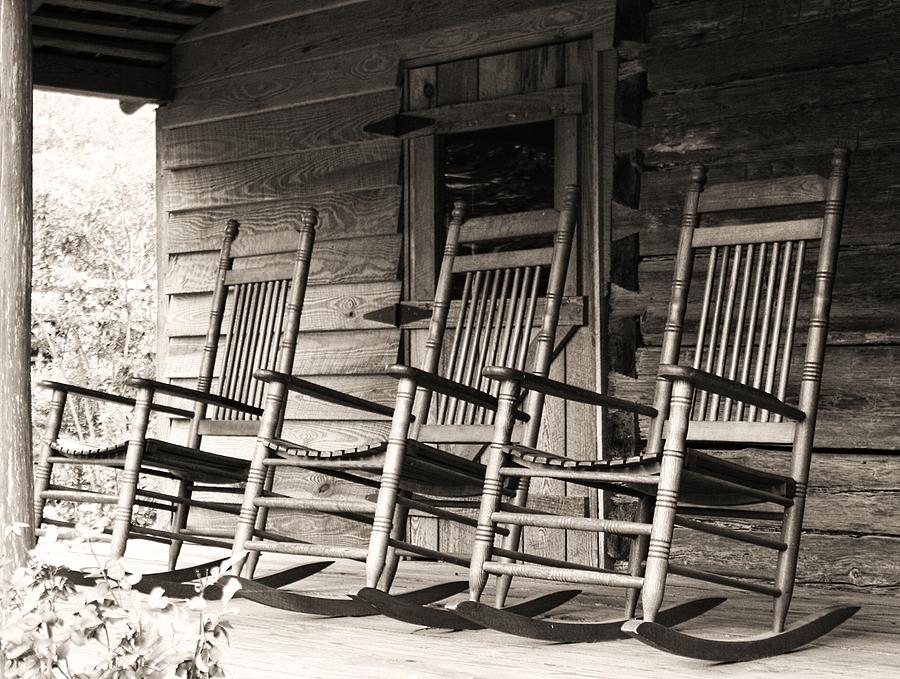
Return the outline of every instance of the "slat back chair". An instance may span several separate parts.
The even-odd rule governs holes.
[[[387,374],[400,380],[394,408],[372,403],[283,375],[259,374],[269,384],[264,415],[234,543],[234,556],[239,557],[248,549],[251,555],[235,568],[252,573],[257,553],[265,551],[366,560],[368,586],[389,589],[401,553],[467,563],[466,559],[405,542],[406,519],[411,506],[444,519],[472,525],[472,519],[430,505],[432,497],[478,496],[484,465],[446,451],[446,444],[483,444],[490,440],[495,399],[485,388],[480,369],[490,362],[522,367],[532,354],[534,370],[547,375],[551,362],[575,220],[576,186],[566,187],[560,211],[512,215],[502,218],[465,220],[463,204],[457,202],[452,213],[420,367],[388,366]],[[275,431],[288,391],[296,391],[337,403],[393,417],[388,440],[354,450],[322,451],[277,439]],[[369,548],[251,539],[261,510],[272,507],[322,512],[371,524]],[[336,476],[378,490],[374,512],[370,501],[267,497],[264,482],[267,467],[294,466]],[[536,442],[543,397],[536,394],[519,417],[528,422],[522,434],[527,441]],[[313,607],[311,597],[290,603],[295,609],[336,614],[333,600]],[[552,247],[522,247],[524,238],[553,240]],[[474,246],[473,254],[460,254],[462,246]]]
[[[633,617],[640,593],[643,609],[643,631],[662,629],[654,620],[672,620],[660,612],[668,572],[772,596],[775,606],[772,634],[746,653],[769,653],[785,640],[772,641],[783,632],[794,584],[823,367],[826,337],[847,182],[848,151],[835,149],[830,179],[814,176],[719,185],[705,190],[706,168],[693,168],[682,220],[653,408],[608,397],[532,376],[494,369],[488,371],[503,382],[497,428],[487,477],[548,476],[639,497],[637,521],[574,520],[570,517],[539,517],[496,512],[497,492],[486,483],[471,574],[471,600],[477,603],[489,573],[624,587],[627,591],[626,616]],[[579,461],[509,443],[509,402],[524,387],[624,410],[651,418],[646,450],[630,459]],[[492,562],[493,524],[580,528],[632,537],[629,572],[624,574],[567,562],[554,567]],[[769,583],[759,583],[760,573],[734,570],[727,575],[668,562],[675,526],[769,548],[777,553],[776,574]],[[764,453],[752,469],[687,446],[709,447],[791,447],[791,472],[784,476],[767,471]],[[823,205],[821,217],[701,226],[702,216],[803,206]],[[780,520],[782,528],[779,538],[752,533],[754,520]],[[692,518],[751,522],[751,531],[739,531]],[[595,640],[620,636],[619,623],[597,627]],[[828,622],[816,621],[819,635],[853,613],[845,609]],[[747,510],[728,506],[772,502],[776,511]],[[698,647],[681,635],[669,650]],[[463,606],[462,611],[484,616],[486,608],[476,603]],[[691,282],[700,284],[698,310],[694,314]],[[711,653],[731,658],[732,648],[718,646]],[[818,249],[813,266],[804,265],[810,251]],[[635,622],[627,630],[640,638]],[[547,635],[564,635],[564,626]]]
[[[455,204],[437,284],[433,315],[429,327],[423,371],[440,375],[458,387],[439,391],[435,400],[435,384],[427,382],[417,385],[409,435],[412,439],[434,444],[475,443],[488,447],[493,426],[497,384],[482,376],[484,366],[497,365],[523,370],[529,358],[533,373],[548,376],[552,361],[576,219],[577,185],[565,186],[558,216],[551,211],[465,221],[463,203]],[[395,506],[397,488],[383,480],[400,473],[402,456],[389,447],[379,497],[379,506],[369,544],[367,586],[373,588],[384,574],[383,555],[391,539],[388,524],[399,530],[406,524],[407,508]],[[545,397],[538,391],[530,394],[521,412],[527,419],[517,432],[523,445],[537,445]],[[515,483],[511,503],[524,507],[528,497],[528,482]],[[504,550],[514,550],[520,541],[521,529],[515,527],[504,537]],[[397,398],[398,405],[412,398],[412,381],[401,381]],[[505,249],[518,241],[530,243],[552,235],[550,244],[522,249]],[[459,391],[460,387],[491,395],[491,402],[482,404]],[[459,309],[447,352],[445,337],[451,310]],[[396,568],[396,555],[392,553],[386,560],[388,581]],[[492,250],[482,246],[502,239],[507,245]],[[474,254],[459,254],[464,246],[473,246]],[[388,505],[396,516],[386,522]],[[459,298],[454,304],[454,290],[462,288]],[[541,299],[540,323],[536,324]]]
[[[169,568],[174,568],[184,538],[227,547],[218,533],[185,532],[190,506],[197,505],[238,513],[235,509],[216,503],[204,503],[191,500],[197,482],[210,484],[197,489],[227,491],[227,486],[244,481],[249,461],[200,451],[204,434],[247,434],[243,431],[215,426],[237,419],[259,419],[264,389],[251,377],[257,369],[277,369],[292,372],[318,214],[312,208],[305,210],[297,227],[299,238],[294,262],[272,267],[235,269],[232,246],[239,233],[239,223],[233,219],[227,223],[219,256],[205,341],[195,390],[141,378],[130,378],[127,383],[138,390],[137,398],[119,401],[135,405],[129,441],[102,448],[76,449],[58,440],[67,393],[85,394],[83,390],[53,382],[47,385],[55,390],[47,443],[36,472],[35,519],[39,526],[46,499],[71,499],[82,502],[105,502],[117,505],[112,532],[112,555],[122,556],[131,532],[170,540]],[[99,460],[122,469],[117,497],[50,487],[50,476],[54,463],[91,464]],[[183,445],[146,437],[151,410],[190,418],[188,431]],[[132,526],[134,504],[173,512],[170,532]],[[177,479],[177,488],[174,497],[138,488],[138,474]],[[156,394],[195,403],[190,411],[155,403]]]

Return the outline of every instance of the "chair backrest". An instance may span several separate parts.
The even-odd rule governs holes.
[[[199,391],[209,393],[216,382],[218,394],[260,408],[264,397],[264,386],[253,378],[253,371],[267,369],[287,373],[292,372],[300,320],[307,283],[318,215],[315,209],[309,208],[304,210],[299,224],[295,227],[299,235],[294,261],[274,266],[235,269],[231,248],[239,232],[239,223],[235,220],[228,221],[220,254],[208,327],[197,385]],[[203,433],[223,433],[210,428],[208,420],[238,420],[259,418],[241,412],[197,404],[187,445],[197,446]]]
[[[577,186],[566,186],[560,211],[550,210],[465,220],[463,203],[455,202],[437,283],[432,316],[421,369],[496,395],[496,385],[482,376],[483,368],[491,365],[524,369],[546,376],[550,368],[576,218]],[[493,422],[493,412],[452,397],[439,396],[432,402],[430,390],[419,389],[414,410],[417,423],[429,423],[429,434],[434,435],[435,426],[452,426],[459,441],[465,440],[467,428],[473,441],[485,441],[484,428]],[[543,399],[536,394],[525,407],[531,417],[535,445]],[[525,437],[532,437],[528,427]]]
[[[816,175],[717,185],[704,190],[706,169],[694,167],[685,203],[668,316],[664,331],[660,364],[673,364],[690,360],[693,367],[765,391],[800,408],[807,415],[802,425],[782,421],[781,416],[699,390],[695,396],[688,438],[693,441],[758,444],[796,444],[798,429],[803,429],[808,457],[816,418],[830,306],[846,190],[849,151],[836,148],[829,180]],[[737,212],[825,204],[818,216],[753,222],[734,221]],[[672,383],[658,379],[654,406],[662,414],[652,423],[648,444],[650,452],[660,451]],[[714,226],[700,227],[701,216],[728,212],[728,220]],[[814,267],[804,263],[809,250],[819,248]],[[694,347],[690,359],[684,346],[693,338]],[[797,330],[800,324],[807,325],[807,334]],[[692,278],[697,294],[691,294]]]

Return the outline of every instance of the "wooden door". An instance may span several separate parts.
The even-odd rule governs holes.
[[[558,207],[564,185],[575,182],[585,188],[590,182],[591,105],[590,97],[594,52],[589,39],[407,69],[405,73],[404,109],[413,117],[436,120],[431,133],[405,141],[404,297],[400,317],[407,359],[414,365],[420,364],[426,331],[408,328],[434,293],[438,256],[443,248],[442,231],[452,198],[462,197],[478,215]],[[566,289],[566,312],[557,335],[558,353],[549,376],[593,389],[595,385],[594,350],[589,326],[592,261],[590,243],[593,192],[585,190]],[[596,414],[591,408],[548,398],[542,425],[541,446],[580,458],[596,457]],[[598,564],[597,539],[584,534],[530,528],[525,534],[527,546],[548,556]],[[413,516],[410,520],[411,539],[419,544],[467,554],[470,547],[469,531],[431,517]],[[540,480],[532,488],[532,505],[564,504],[570,514],[596,515],[597,500],[557,480]],[[501,183],[496,200],[480,184]],[[518,146],[526,159],[518,164],[513,156]],[[459,180],[466,173],[469,182]]]

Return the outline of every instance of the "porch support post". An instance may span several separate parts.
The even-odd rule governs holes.
[[[32,501],[33,487],[30,376],[30,339],[32,232],[32,78],[30,36],[31,0],[1,0],[0,5],[0,540],[6,569],[22,564],[33,542],[33,527],[23,531],[23,535],[2,539],[13,522],[32,524]]]

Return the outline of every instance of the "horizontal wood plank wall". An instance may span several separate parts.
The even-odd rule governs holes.
[[[317,207],[321,217],[294,371],[317,382],[392,405],[396,385],[379,374],[384,365],[397,361],[400,339],[392,314],[401,292],[401,142],[368,134],[366,126],[400,111],[401,64],[433,63],[591,36],[601,44],[611,45],[616,3],[584,0],[518,0],[397,3],[392,0],[330,0],[315,2],[234,0],[211,20],[197,27],[176,45],[173,57],[174,101],[157,112],[161,240],[160,291],[164,320],[161,377],[189,385],[199,364],[211,292],[210,282],[225,220],[237,217],[242,227],[233,249],[239,269],[275,268],[290,262],[301,207]],[[387,437],[387,420],[298,398],[291,401],[284,435],[308,446],[334,449],[359,446]],[[340,520],[312,521],[273,512],[276,527],[330,538],[339,544],[359,544],[365,532]],[[344,483],[318,474],[284,473],[280,482],[284,489],[319,496],[339,496],[353,491]],[[236,455],[248,456],[251,438],[207,436],[203,447]],[[210,520],[197,511],[195,519]]]
[[[637,291],[614,286],[612,313],[618,323],[635,323],[641,342],[631,353],[630,373],[613,376],[612,385],[618,396],[647,399],[651,393],[670,287],[681,205],[691,162],[707,164],[711,183],[810,173],[827,174],[832,146],[843,143],[854,149],[816,441],[800,570],[800,581],[894,592],[900,587],[900,425],[900,304],[900,233],[897,170],[900,165],[900,66],[900,44],[896,39],[900,8],[879,3],[736,3],[725,0],[654,1],[644,44],[621,44],[622,77],[645,71],[650,97],[644,100],[640,126],[618,125],[617,153],[624,157],[637,149],[644,155],[638,207],[614,206],[614,239],[638,235]],[[686,537],[674,547],[686,563],[723,563],[726,558],[741,557],[743,570],[762,567],[768,556],[734,542]],[[749,450],[727,454],[737,460],[769,460],[775,470],[788,470],[788,454]]]

